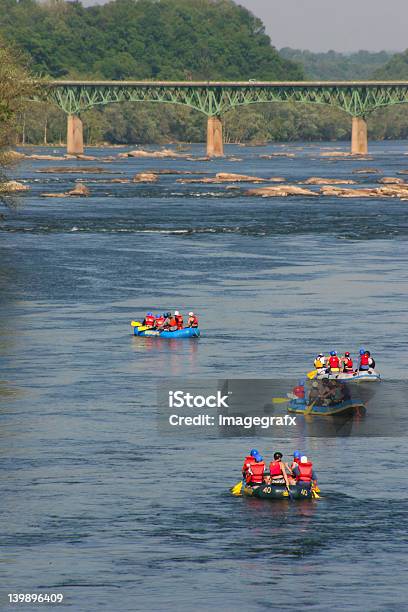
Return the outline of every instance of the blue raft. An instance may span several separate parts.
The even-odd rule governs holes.
[[[326,416],[343,415],[352,413],[363,414],[365,411],[365,405],[359,400],[353,400],[351,399],[329,405],[320,405],[314,404],[310,411],[310,406],[302,399],[297,399],[290,402],[288,408],[288,412],[299,414]]]
[[[136,336],[147,337],[170,338],[176,339],[189,338],[196,338],[200,336],[200,332],[199,328],[186,328],[174,331],[160,331],[153,329],[149,329],[142,331],[138,331],[138,327],[133,327],[135,337]]]

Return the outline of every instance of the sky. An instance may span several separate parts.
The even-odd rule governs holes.
[[[343,52],[357,51],[362,49],[372,51],[401,51],[408,48],[408,0],[234,0],[261,18],[274,46],[280,48],[287,46],[314,51],[326,51],[331,49]],[[84,5],[101,3],[107,0],[83,0]]]
[[[363,49],[371,51],[389,50],[394,51],[401,51],[408,48],[408,0],[239,0],[239,3],[249,9],[263,20],[274,46],[278,48],[287,46],[315,51],[326,51],[331,49],[348,52]]]

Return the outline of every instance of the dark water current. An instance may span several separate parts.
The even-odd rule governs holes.
[[[362,343],[373,350],[384,379],[404,380],[406,371],[408,228],[408,202],[392,199],[281,198],[259,199],[244,196],[248,184],[232,190],[223,185],[182,184],[175,181],[183,175],[162,174],[156,184],[113,184],[111,178],[128,178],[141,171],[178,169],[208,176],[221,171],[284,177],[291,183],[312,176],[353,178],[365,186],[408,169],[407,143],[371,144],[371,160],[332,159],[319,157],[326,145],[253,148],[227,147],[227,152],[243,161],[210,161],[121,159],[111,163],[26,161],[14,171],[15,179],[27,181],[31,188],[0,228],[0,341],[1,595],[5,608],[9,592],[63,592],[66,608],[74,610],[289,610],[406,610],[407,485],[405,436],[281,439],[276,443],[286,456],[298,445],[314,460],[323,497],[313,503],[270,503],[231,497],[227,489],[239,479],[243,456],[256,445],[269,461],[275,446],[273,438],[159,435],[156,426],[156,382],[163,377],[228,378],[280,377],[282,370],[297,376],[310,369],[312,353],[333,348],[355,352]],[[203,335],[199,341],[169,341],[131,337],[128,322],[150,308],[158,312],[167,308],[198,311]],[[79,176],[93,191],[90,198],[44,199],[40,193],[70,189]],[[99,165],[113,174],[61,175],[43,172],[48,166],[82,167]],[[353,170],[370,166],[383,174],[353,174]],[[296,157],[259,158],[274,152],[294,152]],[[99,157],[117,151],[89,151]]]

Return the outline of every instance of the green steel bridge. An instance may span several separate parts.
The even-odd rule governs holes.
[[[222,126],[221,118],[228,110],[253,104],[277,102],[293,102],[331,106],[342,110],[352,116],[352,154],[367,154],[367,115],[380,108],[408,102],[408,81],[289,82],[266,82],[251,80],[242,82],[181,81],[51,81],[43,84],[40,97],[54,103],[68,115],[67,148],[70,153],[82,153],[83,143],[81,113],[94,107],[121,102],[143,102],[175,104],[186,106],[196,110],[207,116],[207,155],[223,155]]]

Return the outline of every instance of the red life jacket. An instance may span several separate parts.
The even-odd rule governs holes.
[[[304,387],[299,385],[300,386],[295,386],[293,389],[293,393],[296,397],[300,398],[304,398],[305,396],[305,391]]]
[[[306,463],[299,463],[298,466],[299,474],[297,477],[297,481],[304,482],[311,482],[312,480],[313,466],[312,462],[308,462]]]
[[[330,368],[334,369],[338,369],[340,365],[339,359],[338,356],[331,356],[329,359],[329,364]]]
[[[151,315],[147,315],[145,318],[145,325],[151,327],[153,327],[155,322],[155,317]]]
[[[156,318],[155,323],[156,323],[156,327],[160,327],[164,324],[165,320],[165,318],[161,316],[161,317]]]
[[[346,370],[352,370],[353,368],[353,362],[351,358],[349,357],[347,358],[345,358],[344,365],[344,366]]]
[[[280,462],[275,460],[270,463],[269,468],[271,477],[282,476],[283,476],[283,472],[282,471]]]
[[[169,327],[170,329],[175,328],[177,328],[177,323],[174,317],[172,317],[169,321]]]
[[[262,460],[261,462],[256,462],[249,466],[246,478],[246,482],[249,484],[253,483],[254,484],[261,484],[263,481],[263,476],[265,468],[265,464]]]
[[[183,329],[183,316],[181,315],[175,315],[175,319],[177,326],[178,329]]]
[[[365,354],[360,356],[360,365],[363,366],[369,366],[369,356]]]
[[[245,457],[245,458],[242,470],[242,471],[245,475],[247,471],[250,466],[255,463],[255,461],[254,457],[250,456]]]
[[[198,319],[196,315],[193,315],[193,316],[189,318],[189,323],[190,327],[198,327]]]

